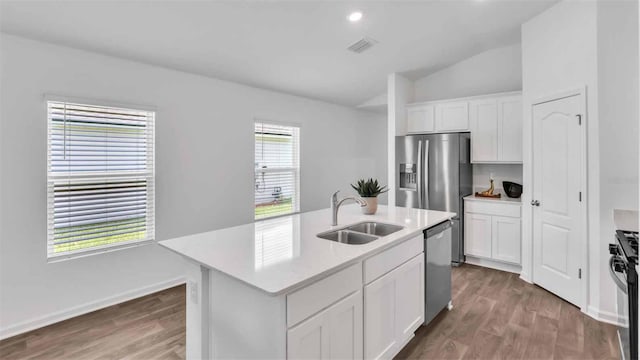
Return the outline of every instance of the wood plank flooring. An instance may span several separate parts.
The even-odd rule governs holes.
[[[186,316],[185,285],[176,287],[106,308],[0,341],[0,360],[14,359],[185,359],[185,322]]]
[[[616,329],[613,325],[599,322],[581,313],[578,308],[537,286],[524,282],[515,274],[465,264],[453,269],[452,310],[442,312],[426,327],[421,327],[412,340],[395,359],[620,359]]]
[[[415,337],[396,359],[620,359],[615,327],[593,320],[568,303],[538,287],[519,280],[517,275],[470,265],[464,265],[453,270],[453,309],[442,313],[427,327],[420,327]],[[0,341],[0,359],[185,359],[185,286],[170,289],[84,315]]]

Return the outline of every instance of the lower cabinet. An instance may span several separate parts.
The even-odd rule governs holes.
[[[421,253],[397,268],[368,284],[364,287],[364,359],[392,359],[413,335],[414,331],[424,322],[424,254]]]
[[[521,230],[520,203],[502,203],[497,201],[493,203],[475,201],[465,199],[465,225],[464,229],[465,255],[514,264],[521,264]]]
[[[465,224],[464,228],[465,232],[465,254],[486,257],[491,257],[492,245],[491,241],[492,233],[492,219],[490,215],[470,213],[465,213]]]
[[[492,259],[519,264],[521,261],[521,220],[518,218],[505,217],[499,216],[492,216],[492,233],[491,242],[492,254],[491,253]]]
[[[362,359],[363,345],[362,292],[358,291],[287,331],[287,358],[292,359]]]

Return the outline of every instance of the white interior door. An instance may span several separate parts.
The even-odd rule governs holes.
[[[582,95],[576,95],[534,105],[532,117],[533,129],[533,194],[531,206],[533,206],[533,281],[541,286],[574,304],[580,306],[580,273],[582,254],[581,242],[582,232],[582,211],[581,192],[582,156],[581,129],[579,123],[582,100]]]

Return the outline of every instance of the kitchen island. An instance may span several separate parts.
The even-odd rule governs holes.
[[[330,226],[331,212],[327,209],[260,221],[254,223],[162,241],[161,245],[185,257],[189,263],[187,299],[187,358],[289,358],[312,357],[335,358],[392,357],[409,341],[424,319],[424,230],[455,217],[454,213],[395,207],[380,206],[376,215],[362,215],[358,206],[350,205],[340,209],[338,226]],[[318,238],[317,234],[365,221],[399,225],[402,229],[364,244],[354,245]]]

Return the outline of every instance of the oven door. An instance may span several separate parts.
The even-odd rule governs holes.
[[[623,269],[626,269],[626,265],[623,259],[620,256],[612,255],[609,261],[609,269],[610,275],[617,287],[616,295],[617,307],[618,323],[623,325],[618,327],[618,334],[620,342],[622,358],[627,360],[631,359],[631,350],[629,324],[629,301],[626,275]]]

